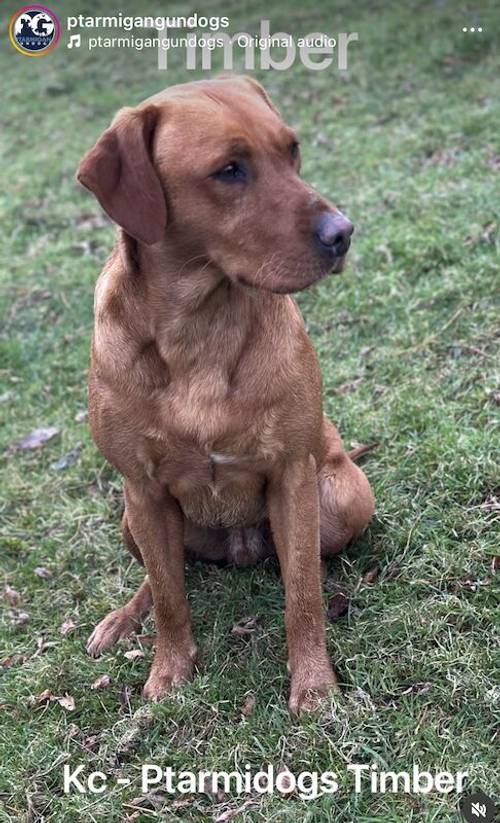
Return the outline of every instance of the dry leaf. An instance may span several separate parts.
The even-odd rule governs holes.
[[[144,652],[142,650],[138,649],[133,649],[135,650],[131,650],[124,653],[124,657],[127,659],[132,661],[140,658],[144,658],[145,656]]]
[[[25,655],[15,653],[6,658],[0,663],[3,668],[10,668],[15,665],[19,663],[23,663],[26,659]]]
[[[133,807],[140,807],[145,806],[157,810],[161,808],[165,804],[166,796],[164,790],[158,788],[150,790],[147,794],[136,797],[129,801],[128,806]]]
[[[39,704],[50,701],[54,699],[55,699],[53,694],[51,690],[50,689],[46,689],[40,693],[36,698],[36,703]]]
[[[52,572],[48,569],[44,567],[36,567],[34,571],[35,574],[40,578],[44,580],[48,580],[52,578],[53,577]]]
[[[57,641],[48,641],[42,636],[37,637],[37,650],[32,657],[37,657],[47,649],[58,645]]]
[[[202,787],[202,791],[206,794],[214,798],[219,803],[223,802],[225,795],[224,791],[217,785],[214,788],[212,775],[205,775],[203,779]]]
[[[109,675],[103,674],[94,681],[91,686],[91,690],[97,690],[105,688],[111,683],[111,679]]]
[[[19,592],[7,584],[4,589],[4,595],[6,599],[10,606],[16,607],[20,604],[21,600],[21,596]]]
[[[232,627],[231,634],[237,636],[245,636],[254,632],[258,626],[261,622],[261,618],[257,616],[251,616],[242,619],[236,624]]]
[[[65,454],[55,461],[50,464],[50,469],[56,471],[64,470],[74,464],[78,459],[80,455],[82,448],[82,444],[77,444],[74,448]]]
[[[253,712],[255,708],[256,703],[255,696],[250,694],[246,697],[244,702],[240,709],[241,714],[245,717],[250,716]]]
[[[339,619],[347,613],[349,606],[349,600],[345,594],[339,591],[332,596],[329,601],[327,614],[330,621],[334,622]]]
[[[86,422],[88,419],[88,411],[86,410],[82,410],[75,415],[74,420],[75,422],[80,423]]]
[[[256,800],[250,799],[246,801],[240,806],[228,809],[219,815],[215,819],[215,823],[227,823],[227,821],[231,820],[251,806],[256,805]]]
[[[130,711],[131,707],[130,704],[130,700],[132,693],[132,688],[126,685],[121,689],[119,696],[119,700],[123,711],[125,710]]]
[[[280,793],[284,793],[289,794],[295,790],[295,782],[292,774],[290,770],[286,764],[281,764],[277,772],[280,777]]]
[[[76,626],[75,622],[71,618],[67,618],[60,627],[60,631],[63,636],[67,636],[75,630]]]
[[[21,626],[26,625],[30,621],[30,617],[28,613],[24,612],[20,612],[12,614],[12,623]]]
[[[20,441],[12,445],[14,450],[25,450],[39,448],[57,436],[61,432],[55,427],[47,427],[45,428],[37,428],[33,430]]]
[[[413,684],[408,688],[401,693],[402,695],[415,694],[425,694],[429,692],[432,688],[432,684],[428,682],[424,682],[418,683]]]
[[[495,574],[500,568],[500,556],[494,556],[492,560],[491,567],[492,573]]]
[[[373,568],[364,574],[361,579],[361,583],[365,585],[371,585],[377,580],[379,572],[377,568]]]
[[[95,734],[96,735],[91,735],[84,739],[82,743],[82,747],[89,752],[95,752],[99,745],[99,739],[100,741],[99,735]]]
[[[62,697],[55,697],[54,699],[58,702],[60,706],[69,711],[73,711],[75,708],[75,701],[73,697],[67,694]]]
[[[50,702],[56,702],[68,711],[73,711],[75,708],[75,701],[73,697],[67,694],[63,696],[56,696],[50,689],[46,689],[38,695],[35,700],[36,704],[40,704]]]
[[[359,385],[363,382],[364,377],[360,377],[350,381],[346,382],[335,388],[334,391],[335,394],[342,395],[350,393],[356,390]]]

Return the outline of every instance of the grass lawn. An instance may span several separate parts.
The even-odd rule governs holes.
[[[401,770],[413,765],[470,773],[468,786],[499,794],[493,767],[498,764],[499,670],[495,649],[495,556],[498,552],[499,483],[494,461],[494,436],[500,387],[494,371],[498,333],[500,154],[500,65],[497,4],[484,2],[475,16],[451,2],[370,3],[252,0],[243,11],[236,2],[217,11],[230,16],[233,30],[256,30],[260,17],[270,17],[273,31],[358,31],[347,73],[307,71],[298,61],[288,72],[256,72],[302,140],[304,176],[341,206],[357,226],[350,263],[342,277],[329,279],[298,298],[323,368],[325,407],[346,440],[381,443],[363,462],[377,497],[377,517],[364,537],[329,565],[324,607],[339,586],[349,599],[348,614],[328,626],[329,647],[344,687],[319,715],[294,720],[288,713],[282,586],[273,560],[248,570],[229,570],[198,564],[187,569],[187,584],[203,666],[194,681],[157,706],[144,705],[140,692],[151,662],[152,648],[133,637],[95,661],[85,655],[85,640],[97,621],[132,594],[143,574],[120,544],[121,482],[95,448],[80,414],[86,405],[86,373],[92,324],[93,283],[113,243],[113,230],[94,200],[73,182],[76,165],[120,106],[132,105],[166,85],[200,75],[183,69],[180,52],[162,74],[152,52],[66,50],[65,42],[43,59],[31,60],[13,52],[5,33],[15,2],[1,11],[3,99],[0,115],[4,178],[0,198],[0,470],[0,583],[7,587],[0,624],[0,821],[211,821],[239,808],[237,823],[264,821],[382,823],[458,821],[457,796],[354,793],[344,771],[350,762]],[[139,773],[144,762],[196,770],[287,765],[294,773],[314,769],[340,772],[340,791],[314,801],[280,797],[189,796],[141,795]],[[133,781],[129,787],[112,784],[103,795],[62,794],[63,763],[79,764]],[[14,452],[9,446],[40,426],[56,426],[60,434],[40,449]],[[142,2],[121,7],[128,13],[180,13],[186,9]],[[231,627],[247,616],[260,618],[249,635],[234,635]],[[75,13],[110,13],[110,7],[86,0]],[[60,470],[56,461],[81,444],[75,463]],[[481,22],[483,33],[464,35],[461,27]],[[111,679],[104,689],[89,688],[103,674]],[[72,702],[39,699],[45,690]],[[145,653],[132,659],[124,654],[136,648]]]

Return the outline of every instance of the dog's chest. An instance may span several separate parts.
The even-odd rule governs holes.
[[[198,524],[215,528],[257,523],[263,517],[264,507],[263,495],[266,477],[266,463],[255,455],[229,452],[210,451],[208,445],[202,446],[193,442],[165,441],[166,448],[158,450],[158,440],[152,448],[148,440],[149,456],[147,466],[150,476],[167,488],[179,502],[187,518]]]
[[[254,523],[261,519],[264,509],[263,494],[266,478],[282,446],[277,431],[275,415],[267,410],[256,416],[249,413],[249,408],[236,397],[227,394],[221,397],[214,391],[199,392],[191,382],[188,387],[182,387],[173,392],[165,392],[156,399],[155,428],[149,431],[142,443],[140,457],[150,477],[166,486],[179,501],[187,517],[194,522],[208,526],[228,526]]]

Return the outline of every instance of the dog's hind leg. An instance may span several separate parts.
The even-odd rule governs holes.
[[[320,503],[320,536],[322,557],[327,557],[338,553],[353,539],[362,533],[374,514],[374,499],[372,490],[364,472],[352,461],[372,447],[361,447],[349,453],[343,451],[340,438],[334,426],[325,418],[324,425],[325,437],[328,451],[326,460],[318,475],[318,483]]]
[[[121,524],[123,540],[127,548],[137,561],[144,567],[144,563],[141,552],[134,539],[129,527],[128,523],[126,510],[125,510],[122,517],[122,522]]]

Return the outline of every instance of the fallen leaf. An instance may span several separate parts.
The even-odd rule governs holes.
[[[158,788],[150,790],[147,794],[136,797],[129,801],[128,806],[133,807],[140,807],[144,806],[152,808],[153,810],[157,810],[164,805],[166,798],[164,790]]]
[[[461,151],[462,151],[460,146],[452,146],[450,147],[445,147],[435,150],[424,162],[424,167],[435,166],[445,166],[445,167],[453,165],[460,155]]]
[[[50,701],[54,699],[55,699],[53,694],[51,690],[47,688],[39,694],[36,698],[36,703],[39,704]]]
[[[37,567],[34,569],[34,573],[40,578],[44,580],[48,580],[52,578],[53,577],[52,572],[48,569],[44,567]]]
[[[54,647],[58,645],[58,641],[48,641],[42,636],[37,637],[37,651],[31,656],[34,658],[38,657],[41,654],[48,649]]]
[[[361,579],[361,583],[365,585],[371,585],[377,580],[379,572],[378,568],[373,568],[364,574]]]
[[[255,708],[256,703],[255,696],[250,694],[246,698],[240,709],[241,714],[245,717],[249,717],[253,712]]]
[[[327,615],[330,621],[335,622],[347,613],[349,606],[349,598],[342,592],[338,591],[330,598],[328,606]]]
[[[132,694],[132,688],[126,685],[121,690],[119,696],[119,700],[122,710],[131,711],[130,699]]]
[[[140,658],[144,658],[145,656],[144,652],[142,650],[138,649],[133,649],[135,650],[131,650],[124,653],[124,657],[127,659],[132,661]]]
[[[494,556],[492,560],[491,569],[493,574],[495,574],[500,568],[500,556]]]
[[[67,694],[62,697],[58,697],[54,698],[59,704],[62,707],[68,711],[73,711],[75,708],[75,701],[73,697]]]
[[[103,674],[94,681],[91,686],[91,690],[97,690],[105,688],[111,683],[111,679],[109,675]]]
[[[276,775],[280,777],[280,793],[289,794],[295,791],[295,782],[294,777],[292,773],[286,764],[281,764]]]
[[[57,460],[50,464],[50,469],[56,471],[64,470],[65,469],[76,463],[80,455],[82,448],[82,444],[77,444],[74,448],[67,453],[62,456]]]
[[[334,391],[335,394],[342,395],[350,393],[356,390],[359,385],[363,382],[363,377],[359,377],[351,381],[346,382],[335,388]]]
[[[479,591],[480,587],[489,586],[493,580],[489,577],[475,580],[471,578],[467,577],[457,581],[455,585],[455,590],[459,590],[461,588],[469,590],[473,592]]]
[[[13,624],[21,626],[25,625],[30,622],[30,617],[28,613],[21,611],[22,612],[13,613],[11,618]]]
[[[67,730],[66,732],[68,737],[71,738],[76,737],[80,732],[80,730],[76,724],[72,723],[68,725]]]
[[[202,791],[206,794],[214,798],[219,803],[223,802],[225,795],[224,791],[216,784],[214,787],[213,782],[213,778],[212,774],[204,776],[202,784]]]
[[[59,435],[60,431],[57,427],[48,427],[44,428],[37,428],[33,430],[20,441],[12,445],[14,450],[24,450],[40,448],[54,438]]]
[[[253,799],[249,799],[240,806],[231,808],[226,810],[219,815],[215,819],[215,823],[226,823],[247,809],[251,806],[255,805],[257,801]]]
[[[257,616],[252,616],[244,618],[234,625],[231,630],[231,634],[235,636],[245,636],[254,632],[261,622],[261,618]]]
[[[482,230],[482,236],[481,234],[482,239],[489,243],[493,243],[498,230],[498,226],[495,222],[491,221],[483,225]]]
[[[19,592],[9,585],[7,584],[4,589],[4,594],[5,598],[11,607],[16,607],[20,604],[21,600],[21,596]]]
[[[413,694],[424,694],[428,692],[432,689],[432,683],[426,682],[418,683],[413,684],[408,688],[401,693],[402,695]]]
[[[67,618],[60,627],[60,631],[63,636],[67,636],[75,630],[76,626],[75,622],[71,618]]]
[[[23,663],[26,659],[26,655],[15,653],[6,658],[0,663],[3,668],[10,668],[19,663]]]
[[[500,512],[500,493],[498,492],[488,494],[482,503],[480,507],[484,509],[489,512]]]
[[[85,738],[82,743],[82,747],[89,752],[95,752],[99,745],[100,739],[99,734],[94,734],[96,735],[91,735]]]
[[[80,423],[87,422],[88,418],[88,411],[86,410],[82,410],[75,415],[74,420],[75,422]]]

